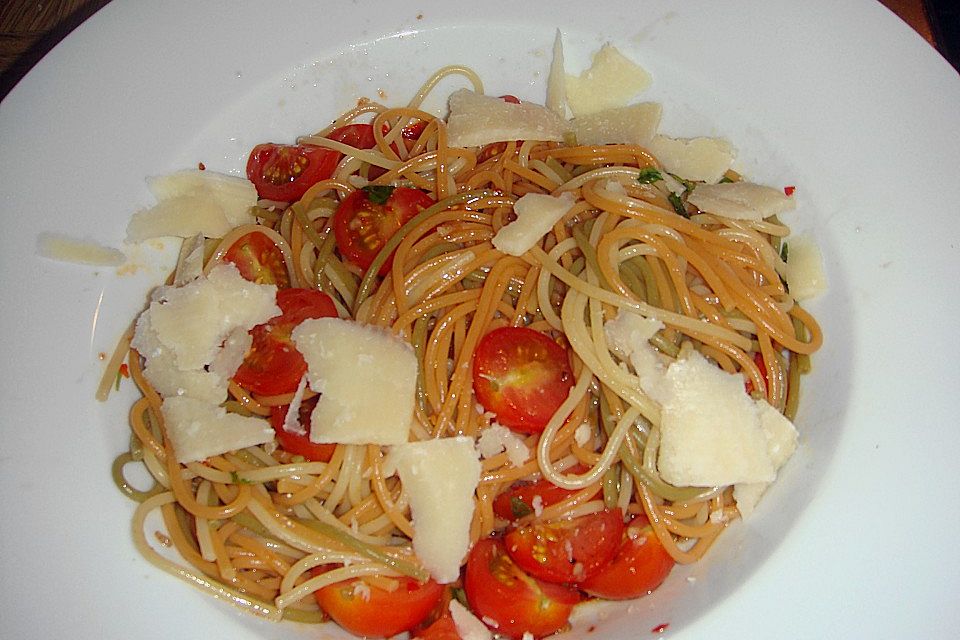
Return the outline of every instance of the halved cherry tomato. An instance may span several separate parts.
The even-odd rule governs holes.
[[[312,145],[282,145],[267,143],[258,145],[251,152],[246,169],[247,176],[257,189],[258,195],[262,198],[288,202],[298,201],[312,185],[331,176],[341,156],[335,151]]]
[[[509,530],[504,537],[505,547],[512,560],[521,568],[532,576],[546,581],[560,583],[579,583],[594,576],[612,560],[621,546],[624,528],[623,520],[620,509],[612,509],[575,518],[542,523],[538,522]]]
[[[330,139],[341,142],[359,149],[370,149],[376,146],[376,142],[372,125],[364,123],[355,123],[336,129],[325,137]]]
[[[543,333],[523,327],[503,327],[491,331],[480,340],[473,357],[473,385],[477,398],[484,408],[496,414],[499,423],[521,433],[539,433],[567,397],[575,381],[566,350]]]
[[[234,376],[234,380],[247,390],[260,395],[276,395],[294,392],[306,370],[306,363],[291,340],[291,332],[306,318],[337,317],[337,311],[331,299],[324,293],[316,290],[299,288],[280,289],[277,294],[277,304],[282,311],[281,315],[253,328],[250,333],[253,339],[252,347]]]
[[[440,602],[445,588],[431,579],[424,584],[408,577],[395,578],[399,583],[398,588],[391,592],[363,582],[363,578],[356,578],[326,586],[315,592],[315,597],[319,605],[332,619],[349,632],[359,636],[372,637],[389,637],[409,630],[422,622]]]
[[[614,559],[591,578],[578,584],[581,589],[592,595],[608,599],[632,599],[648,594],[658,587],[666,578],[675,564],[674,560],[664,548],[650,526],[646,517],[641,515],[636,517],[627,526],[622,543]]]
[[[265,234],[255,231],[251,231],[241,237],[229,247],[223,256],[223,260],[234,264],[245,279],[258,284],[273,284],[282,289],[290,286],[290,281],[283,255],[278,246]]]
[[[560,585],[537,580],[520,569],[510,558],[505,549],[503,540],[498,538],[486,538],[478,541],[470,552],[466,566],[464,584],[467,599],[474,614],[483,620],[496,622],[495,630],[499,634],[514,638],[521,638],[526,631],[538,638],[554,633],[566,625],[573,607],[580,599],[578,592]]]
[[[534,483],[526,482],[519,482],[500,494],[494,499],[493,510],[497,517],[507,520],[515,520],[537,512],[537,507],[545,508],[562,501],[577,492],[562,488],[545,479],[541,479]],[[569,473],[577,474],[585,472],[586,468],[581,465],[576,465],[570,469]]]
[[[302,456],[308,460],[326,462],[330,460],[336,448],[336,443],[315,443],[310,441],[309,436],[311,428],[310,420],[312,411],[318,400],[318,395],[301,403],[298,414],[299,423],[305,428],[307,434],[301,435],[287,431],[282,427],[290,405],[275,406],[271,408],[270,422],[275,431],[280,447],[291,454]]]
[[[368,269],[377,255],[387,242],[401,226],[423,210],[434,204],[433,199],[422,191],[406,187],[368,186],[351,193],[339,206],[334,216],[334,232],[338,249],[347,260],[364,269]],[[385,275],[389,270],[392,260],[392,255],[379,270],[379,275]]]
[[[422,630],[413,635],[414,640],[462,640],[451,615],[446,611],[444,614],[431,624]]]

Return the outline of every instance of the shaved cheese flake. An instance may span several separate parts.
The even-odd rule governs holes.
[[[449,610],[456,629],[457,633],[462,640],[492,640],[492,634],[485,624],[473,614],[456,599],[451,599],[449,606]]]
[[[256,189],[248,180],[209,171],[187,170],[151,179],[148,184],[159,203],[152,207],[134,214],[127,226],[127,242],[139,242],[153,237],[170,236],[187,238],[199,234],[212,238],[221,237],[237,226],[257,221],[249,209],[257,203]]]
[[[63,234],[47,233],[40,233],[37,239],[37,251],[40,256],[58,261],[96,266],[117,266],[125,262],[125,255],[117,249],[103,246],[93,241],[71,237]]]
[[[205,240],[203,234],[197,234],[189,238],[185,239],[181,246],[175,271],[173,286],[182,286],[197,279],[202,276],[204,259]]]
[[[566,87],[562,38],[560,30],[557,29],[553,46],[553,55],[548,76],[545,106],[562,118],[566,118]]]
[[[393,447],[384,465],[387,470],[395,469],[401,480],[404,492],[409,498],[414,530],[413,545],[415,552],[433,578],[440,583],[451,583],[459,578],[461,564],[470,546],[470,526],[473,516],[475,491],[480,477],[481,467],[472,438],[460,436],[407,443]]]
[[[667,171],[689,181],[701,181],[710,184],[716,184],[731,166],[734,159],[733,147],[726,140],[715,138],[676,139],[656,134],[647,147],[658,159]]]
[[[247,330],[281,313],[275,302],[277,286],[255,284],[243,278],[234,264],[224,263],[213,268],[206,278],[199,279],[180,288],[165,288],[163,299],[152,302],[148,309],[152,326],[160,343],[173,351],[178,367],[185,370],[198,369],[210,363],[224,340],[234,329],[242,328]]]
[[[656,133],[661,118],[662,108],[660,104],[650,102],[622,107],[613,108],[578,117],[571,122],[578,143],[585,145],[599,145],[617,143],[623,144],[648,145]]]
[[[257,204],[257,194],[255,186],[248,179],[210,171],[193,169],[180,171],[148,179],[148,187],[159,202],[183,195],[198,195],[208,198],[220,207],[229,223],[234,227],[256,222],[249,209]]]
[[[641,389],[648,395],[659,402],[664,398],[661,389],[664,368],[655,349],[649,344],[649,340],[665,326],[658,320],[638,315],[622,308],[614,319],[604,324],[605,336],[610,346],[615,353],[630,364],[639,379]]]
[[[795,201],[781,190],[748,182],[733,182],[729,183],[702,185],[693,190],[688,197],[688,201],[702,211],[732,219],[752,220],[759,221],[795,207]]]
[[[481,431],[476,443],[477,449],[483,459],[487,459],[495,456],[505,451],[512,467],[521,467],[530,457],[530,451],[523,439],[511,430],[499,424],[494,423]]]
[[[194,398],[182,397],[171,397],[164,400],[161,406],[161,413],[178,462],[183,463],[200,461],[212,456],[269,442],[274,439],[274,433],[268,422],[260,418],[249,417],[227,412],[224,408]]]
[[[806,300],[814,297],[824,292],[827,287],[822,255],[818,246],[810,237],[790,238],[788,244],[787,267],[784,275],[787,283],[790,294],[798,300]]]
[[[218,205],[212,201],[196,195],[185,195],[162,201],[150,208],[133,214],[128,224],[126,240],[130,244],[161,236],[188,237],[201,233],[206,237],[222,237],[233,228]]]
[[[311,415],[310,441],[317,443],[335,443],[397,445],[407,441],[414,408],[418,361],[410,344],[379,328],[337,318],[306,319],[292,333],[293,342],[306,359],[308,381],[313,390],[322,394]]]
[[[556,114],[545,107],[530,103],[513,104],[496,97],[480,95],[465,88],[452,93],[449,99],[450,112],[447,123],[448,144],[452,147],[474,147],[496,142],[517,140],[562,141],[564,132],[568,130],[566,123]]]
[[[275,303],[276,286],[254,284],[242,278],[234,265],[228,263],[214,267],[208,276],[199,278],[182,287],[160,287],[153,292],[150,306],[138,318],[131,344],[145,359],[144,375],[163,397],[187,396],[217,405],[226,399],[228,381],[235,373],[253,342],[248,330],[281,312]]]
[[[776,470],[768,452],[767,438],[762,427],[759,406],[745,393],[742,376],[725,372],[709,362],[699,352],[693,351],[685,358],[670,365],[664,377],[664,397],[661,416],[661,441],[657,465],[664,480],[676,486],[721,486],[744,482],[771,482],[775,479]]]
[[[572,194],[565,192],[558,197],[542,194],[528,193],[519,198],[514,205],[517,219],[501,228],[493,238],[492,243],[494,247],[510,255],[521,256],[536,244],[575,204],[575,199]]]
[[[283,422],[282,427],[284,431],[297,435],[307,435],[307,429],[300,423],[299,416],[300,409],[305,391],[307,387],[307,375],[305,374],[301,379],[295,392],[288,406]]]
[[[651,76],[643,68],[631,61],[612,45],[607,44],[594,54],[591,67],[578,76],[566,76],[566,90],[567,104],[577,118],[606,109],[625,106],[636,95],[647,88],[652,82]]]
[[[225,380],[231,379],[237,371],[251,347],[253,339],[247,327],[240,327],[232,331],[224,342],[222,347],[214,356],[209,365],[209,371]]]
[[[797,446],[798,434],[792,423],[775,409],[764,401],[759,402],[761,427],[766,438],[768,455],[776,472],[791,457]],[[734,485],[733,496],[738,510],[743,518],[749,517],[770,483],[766,482],[756,483],[738,483]]]

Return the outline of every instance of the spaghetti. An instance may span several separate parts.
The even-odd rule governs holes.
[[[646,516],[662,546],[677,563],[697,562],[737,513],[731,487],[679,487],[665,482],[657,469],[660,405],[641,390],[638,377],[609,346],[603,326],[621,310],[661,321],[664,327],[649,340],[666,362],[695,349],[726,371],[742,374],[753,391],[791,419],[797,407],[800,375],[823,340],[817,323],[791,296],[778,275],[785,269],[777,248],[790,230],[774,218],[758,222],[731,220],[694,210],[679,215],[662,185],[638,182],[644,169],[660,169],[657,159],[642,147],[627,145],[586,146],[529,140],[469,149],[447,147],[444,122],[419,109],[424,98],[443,76],[461,73],[482,93],[481,79],[465,68],[449,67],[433,76],[404,109],[365,102],[301,142],[344,154],[332,176],[315,183],[296,203],[261,201],[256,211],[258,222],[206,243],[204,271],[223,261],[231,245],[250,231],[263,233],[280,251],[291,286],[326,291],[341,317],[385,328],[413,345],[419,364],[413,440],[459,435],[478,437],[491,423],[491,415],[478,409],[469,369],[479,340],[498,326],[525,326],[545,333],[568,348],[576,384],[541,433],[523,436],[531,456],[516,466],[506,451],[483,460],[470,536],[474,543],[507,526],[493,509],[494,499],[518,481],[542,477],[569,491],[565,498],[519,520],[571,518],[614,508]],[[400,576],[428,578],[410,545],[414,530],[401,481],[385,473],[382,446],[338,444],[328,462],[313,462],[271,445],[251,447],[183,465],[175,460],[160,411],[161,397],[144,377],[140,355],[129,347],[129,336],[122,342],[133,378],[144,395],[130,411],[131,448],[114,463],[115,482],[139,505],[132,521],[135,544],[151,564],[267,619],[325,620],[311,594],[327,585],[358,577],[390,590]],[[340,201],[365,185],[406,186],[426,191],[436,202],[402,225],[365,271],[339,252],[331,224]],[[491,241],[512,219],[515,200],[529,194],[573,194],[576,204],[535,247],[521,257],[505,256]],[[245,415],[268,416],[272,408],[289,404],[293,395],[262,396],[231,382],[226,409]],[[327,137],[334,129],[370,121],[376,143],[361,150]],[[159,540],[186,561],[177,563],[155,549],[144,530],[149,513],[158,512],[166,532]],[[139,460],[156,482],[147,492],[134,489],[124,476],[124,466]],[[402,135],[419,123],[416,137]]]

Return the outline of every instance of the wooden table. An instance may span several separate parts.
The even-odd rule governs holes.
[[[77,26],[109,2],[109,0],[5,0],[0,7],[0,97],[5,96],[13,87],[45,53]],[[928,41],[935,46],[935,42],[922,0],[880,0],[909,24]]]

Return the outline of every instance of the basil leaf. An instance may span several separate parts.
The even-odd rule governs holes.
[[[637,177],[637,181],[642,184],[651,184],[655,182],[660,181],[663,179],[662,175],[659,170],[653,167],[648,167],[641,170]]]
[[[681,198],[678,194],[672,192],[667,196],[668,200],[678,214],[686,218],[689,218],[689,214],[686,209],[685,205]]]
[[[251,481],[240,477],[236,471],[230,471],[231,478],[232,484],[252,484]]]
[[[519,518],[526,516],[534,512],[533,508],[518,497],[515,496],[510,498],[510,507],[514,517]]]
[[[361,188],[366,194],[371,203],[381,205],[386,204],[393,192],[395,187],[387,185],[369,185]]]

